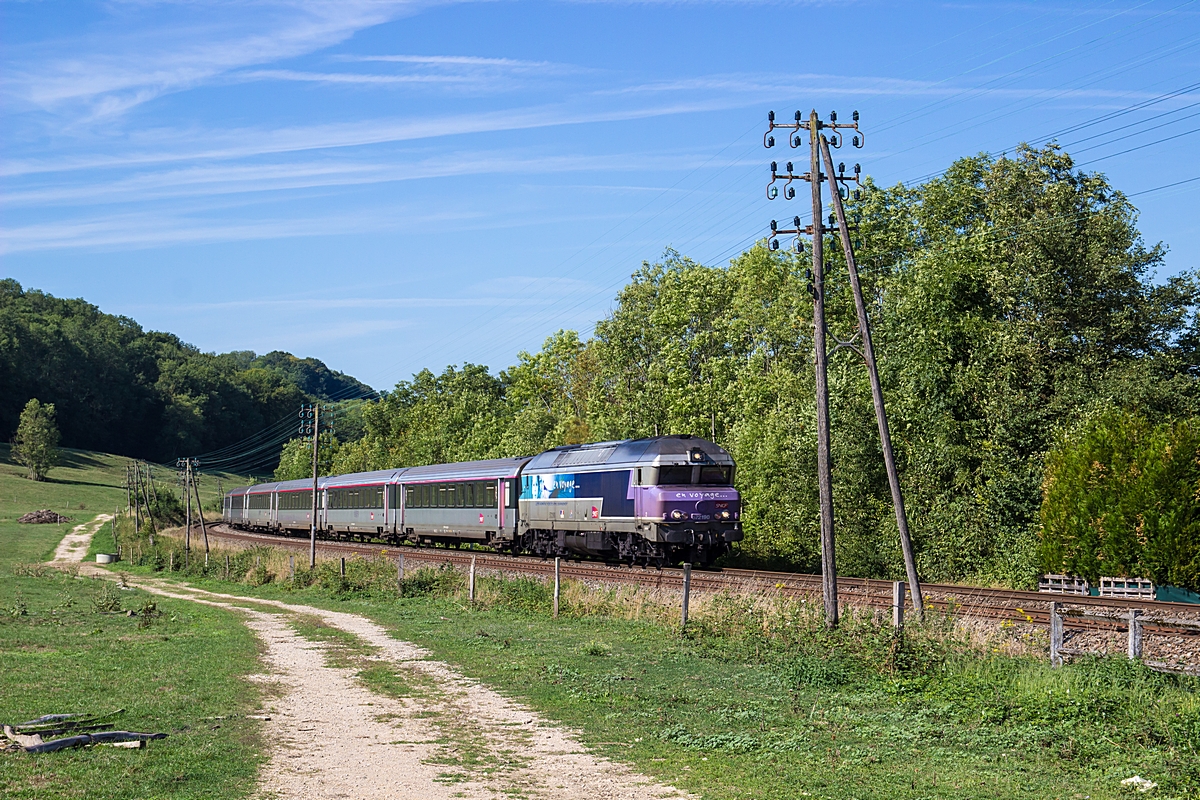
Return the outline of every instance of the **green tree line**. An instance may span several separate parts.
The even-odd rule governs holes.
[[[248,351],[220,354],[204,353],[169,333],[146,331],[130,318],[107,314],[81,299],[63,299],[35,290],[25,290],[15,279],[0,280],[0,431],[8,438],[16,430],[20,415],[30,398],[53,406],[64,446],[104,451],[159,461],[209,451],[243,439],[296,412],[299,405],[313,399],[367,394],[370,389],[349,376],[329,370],[322,362],[278,352],[260,356]]]
[[[1068,154],[1052,146],[1020,149],[1012,158],[960,158],[940,177],[918,187],[868,185],[851,210],[861,216],[857,239],[886,400],[923,577],[1027,586],[1054,556],[1042,542],[1042,492],[1048,452],[1088,415],[1110,409],[1134,411],[1150,419],[1184,420],[1200,414],[1197,386],[1197,279],[1190,272],[1156,283],[1164,248],[1143,243],[1135,208],[1099,174],[1076,170]],[[810,570],[819,564],[812,350],[812,303],[805,278],[808,257],[758,245],[721,267],[702,266],[675,252],[638,270],[589,340],[564,330],[496,376],[477,364],[420,373],[362,409],[362,437],[336,448],[331,473],[538,452],[561,443],[675,433],[707,435],[730,450],[739,464],[737,484],[745,499],[743,562]],[[846,574],[900,578],[903,570],[865,371],[853,349],[841,348],[830,361],[838,564]],[[853,305],[839,247],[829,239],[826,296],[831,334],[847,342],[855,329]],[[299,477],[308,469],[301,442],[285,446],[279,477]]]

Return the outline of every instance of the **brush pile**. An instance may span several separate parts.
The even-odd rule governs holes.
[[[56,524],[70,522],[71,518],[57,513],[49,509],[44,509],[27,513],[17,520],[19,523],[32,524]]]

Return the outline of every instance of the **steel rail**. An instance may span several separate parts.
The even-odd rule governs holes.
[[[1053,594],[963,585],[922,583],[923,598],[930,607],[947,614],[1049,626],[1049,602],[1061,605],[1065,629],[1117,632],[1128,631],[1127,610],[1138,609],[1144,614],[1140,621],[1144,632],[1176,636],[1200,636],[1200,629],[1171,624],[1170,619],[1154,619],[1158,615],[1200,621],[1200,607],[1191,604],[1119,598]],[[554,571],[554,560],[530,556],[512,556],[485,551],[321,539],[317,543],[318,550],[348,556],[375,557],[404,555],[406,563],[449,564],[466,569],[474,557],[477,572],[511,573],[550,578]],[[691,587],[694,591],[713,594],[741,590],[760,594],[766,591],[785,598],[820,601],[822,594],[821,575],[742,569],[692,570]],[[581,582],[636,585],[645,588],[682,591],[683,569],[619,566],[595,562],[563,560],[560,575]],[[839,605],[891,609],[893,581],[839,577],[838,596]],[[222,524],[210,528],[210,536],[235,542],[278,546],[299,551],[308,550],[309,539],[238,530]],[[1079,616],[1085,608],[1111,610],[1112,617]]]

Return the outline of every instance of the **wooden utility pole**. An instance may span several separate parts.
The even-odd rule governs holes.
[[[313,404],[312,409],[313,414],[312,425],[312,471],[313,479],[310,533],[310,569],[315,568],[315,558],[318,504],[318,483],[320,424],[320,404]]]
[[[815,389],[816,397],[818,449],[817,460],[821,538],[822,587],[826,627],[832,629],[838,625],[838,606],[831,468],[831,447],[827,369],[826,325],[823,284],[824,276],[822,189],[820,146],[822,124],[814,109],[809,116],[809,133],[811,141],[810,166],[810,179],[812,198],[812,260],[814,308]]]
[[[135,493],[139,496],[145,507],[146,512],[145,514],[149,529],[149,536],[152,545],[153,543],[153,538],[156,531],[156,525],[151,510],[150,500],[144,479],[135,486]]]
[[[828,143],[822,135],[820,145],[825,167],[831,183],[831,196],[854,297],[862,346],[862,354],[868,369],[877,424],[899,532],[907,576],[913,599],[914,612],[919,620],[923,619],[923,602],[903,498],[898,476],[873,345],[869,320],[862,292],[847,221]]]
[[[140,478],[140,471],[138,462],[135,461],[133,465],[133,493],[134,507],[135,529],[135,535],[140,532],[140,497],[138,491],[138,486]]]
[[[194,472],[191,471],[191,465],[194,460],[189,458],[189,478],[192,490],[195,496],[196,504],[203,536],[206,556],[210,551],[202,505],[198,490],[198,482],[195,477]]]
[[[191,479],[190,464],[190,458],[184,460],[185,473],[184,474],[184,483],[183,487],[186,500],[185,504],[186,508],[185,554],[190,552],[191,514],[191,494],[188,488]]]

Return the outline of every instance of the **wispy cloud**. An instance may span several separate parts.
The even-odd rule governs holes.
[[[276,80],[320,83],[367,84],[384,85],[388,84],[461,83],[475,80],[469,76],[457,75],[406,74],[398,75],[387,75],[352,73],[309,72],[290,70],[274,69],[270,70],[251,70],[234,73],[231,77],[236,80]]]
[[[137,212],[0,228],[0,255],[20,252],[83,248],[118,247],[132,249],[182,244],[290,238],[408,229],[417,230],[423,227],[455,221],[461,223],[468,212],[457,210],[453,213],[398,213],[395,208],[386,212],[294,217],[282,219],[255,219],[245,222]]]
[[[276,164],[217,164],[150,172],[107,180],[96,180],[12,191],[3,194],[3,204],[11,209],[45,205],[85,204],[101,200],[106,203],[135,202],[173,198],[238,194],[363,185],[468,175],[547,174],[570,172],[625,172],[681,169],[697,163],[698,153],[621,153],[604,155],[584,154],[533,156],[516,153],[463,151],[398,163],[395,157],[390,160],[353,161],[349,160],[288,162]],[[650,190],[647,186],[588,186],[575,187],[614,190]],[[727,161],[713,161],[709,166],[715,169],[727,165]]]
[[[340,0],[336,4],[311,0],[279,0],[242,7],[241,14],[216,14],[204,7],[175,7],[194,16],[132,34],[124,31],[120,19],[111,20],[107,29],[74,43],[72,56],[45,56],[35,45],[10,54],[5,85],[6,94],[27,105],[60,114],[75,114],[90,119],[113,117],[162,94],[194,87],[230,71],[306,54],[340,43],[359,31],[430,5],[416,0]],[[55,42],[55,52],[62,51],[63,42]]]
[[[340,55],[332,56],[336,61],[398,63],[443,66],[477,66],[510,69],[533,69],[576,70],[580,68],[569,65],[546,61],[533,61],[504,58],[496,58],[472,56],[426,55]]]
[[[625,121],[730,108],[761,102],[758,98],[730,97],[684,100],[614,109],[583,110],[578,103],[516,108],[468,114],[407,119],[378,120],[262,130],[253,128],[221,131],[206,131],[201,136],[188,132],[157,132],[139,139],[148,146],[152,140],[165,148],[107,156],[66,157],[52,160],[13,160],[0,167],[0,174],[9,176],[209,159],[230,159],[286,153],[364,146],[453,136],[582,124]]]

